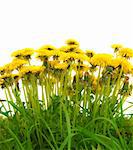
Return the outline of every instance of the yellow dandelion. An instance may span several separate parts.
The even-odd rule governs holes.
[[[14,60],[10,63],[6,64],[1,68],[0,69],[1,74],[6,73],[11,73],[13,70],[21,68],[22,66],[28,63],[26,60],[19,59],[15,58],[17,59],[12,59]]]
[[[13,70],[21,68],[23,65],[28,64],[28,61],[19,59],[14,59],[11,63],[7,64],[7,68],[5,70],[9,71],[13,71]]]
[[[29,59],[34,52],[34,49],[32,48],[23,48],[25,49],[18,50],[12,53],[11,56],[14,57],[20,58]]]
[[[37,52],[36,58],[42,61],[47,62],[49,58],[53,56],[55,52],[53,51],[55,50],[48,51],[50,50],[42,50],[44,51],[40,50],[35,51]]]
[[[43,72],[45,68],[44,66],[25,66],[21,68],[19,73],[21,74],[19,75],[24,75],[30,73],[35,74]]]
[[[53,51],[53,55],[52,55],[54,60],[58,60],[58,59],[60,56],[66,54],[58,49]]]
[[[68,45],[72,45],[79,46],[79,42],[74,39],[68,39],[68,41],[67,39],[65,43]]]
[[[85,53],[87,56],[91,58],[92,57],[96,54],[95,53],[93,50],[86,50]]]
[[[11,78],[12,74],[8,73],[5,74],[0,76],[0,79],[7,80],[5,79]]]
[[[12,85],[14,81],[13,75],[10,73],[6,73],[0,76],[0,82],[1,88],[5,88],[4,87]]]
[[[5,66],[1,66],[0,69],[0,73],[2,76],[5,72],[6,67]]]
[[[44,51],[40,50],[35,51],[37,52],[36,58],[50,57],[54,55],[55,53],[55,51],[54,50],[48,51],[50,50],[42,50]]]
[[[13,68],[11,71],[10,67],[10,63],[6,64],[2,67],[4,67],[4,73],[11,73],[12,70],[13,72]]]
[[[113,59],[111,63],[111,67],[112,66],[115,68],[119,67],[117,66],[122,66],[124,74],[125,73],[131,73],[132,71],[133,66],[127,59],[118,57],[114,59]]]
[[[14,79],[19,77],[21,75],[17,73],[18,74],[12,74],[12,78],[14,78]]]
[[[89,63],[90,59],[90,57],[89,59],[86,55],[82,54],[76,54],[75,57],[75,59],[82,61],[88,61]]]
[[[60,60],[67,60],[71,59],[74,60],[86,61],[90,61],[90,60],[86,55],[82,54],[78,54],[74,52],[70,52],[68,53],[63,54],[65,55],[60,56]]]
[[[74,52],[78,54],[84,54],[83,50],[82,50],[78,48],[77,49],[76,48]]]
[[[91,59],[91,61],[90,61],[93,66],[99,66],[104,67],[110,65],[112,61],[113,57],[111,54],[95,54]]]
[[[67,63],[58,63],[54,65],[54,68],[59,70],[63,70],[67,69],[68,65]]]
[[[63,60],[63,61],[67,60],[71,58],[75,58],[76,54],[73,52],[69,53],[64,53],[64,55],[61,55],[59,58],[59,60]]]
[[[111,67],[112,65],[115,69],[116,68],[121,65],[124,60],[125,62],[125,59],[123,58],[118,57],[113,59],[112,58]]]
[[[126,58],[132,58],[133,56],[133,49],[129,48],[123,48],[118,51],[118,55]]]
[[[44,50],[49,50],[47,51],[56,50],[56,47],[52,46],[54,45],[46,44],[48,45],[44,45],[37,50],[39,50],[43,51]]]
[[[66,52],[68,48],[68,46],[62,46],[59,48],[57,49],[62,52]]]
[[[117,49],[123,48],[123,45],[121,44],[112,44],[112,46],[110,46],[114,49],[118,48]]]
[[[72,52],[76,52],[78,49],[79,48],[75,45],[66,45],[68,46],[63,46],[59,48],[59,50],[67,53]]]

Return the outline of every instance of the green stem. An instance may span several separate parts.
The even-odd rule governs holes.
[[[98,99],[99,86],[99,83],[101,70],[101,66],[100,65],[98,74],[97,87],[95,97],[95,99],[93,109],[93,118],[95,118],[98,108],[100,104],[100,100],[98,104],[99,97]]]

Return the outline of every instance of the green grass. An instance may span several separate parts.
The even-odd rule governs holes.
[[[121,106],[119,112],[117,107],[121,104],[119,103],[112,106],[112,97],[103,96],[102,102],[99,102],[101,97],[100,93],[96,98],[94,94],[88,95],[90,93],[90,89],[84,88],[88,91],[82,93],[78,93],[80,87],[76,87],[77,92],[77,96],[68,97],[65,93],[64,89],[67,90],[67,87],[64,86],[62,90],[63,95],[57,95],[53,93],[52,95],[47,95],[49,98],[47,109],[44,106],[44,101],[39,101],[37,98],[37,94],[34,82],[27,81],[27,85],[23,85],[27,88],[26,93],[26,97],[29,98],[24,106],[19,96],[19,92],[16,92],[16,102],[13,102],[13,100],[8,100],[7,102],[10,107],[13,111],[10,116],[10,111],[5,112],[1,110],[1,114],[5,115],[5,118],[0,118],[0,149],[5,150],[13,150],[11,149],[20,150],[51,150],[62,150],[66,149],[71,150],[96,150],[94,149],[103,150],[133,150],[133,119],[132,114],[126,117]],[[87,107],[87,103],[89,103],[91,107]],[[81,101],[85,103],[81,106]],[[7,94],[10,99],[10,94]],[[49,86],[49,84],[46,85]]]

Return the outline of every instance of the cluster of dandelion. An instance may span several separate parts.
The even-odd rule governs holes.
[[[133,72],[133,63],[132,65],[133,51],[131,48],[126,48],[119,44],[111,45],[114,50],[114,55],[103,53],[96,53],[92,50],[82,50],[80,47],[79,42],[73,39],[68,39],[64,46],[57,48],[51,45],[45,45],[36,50],[31,48],[25,48],[12,53],[13,61],[1,67],[0,68],[0,83],[1,89],[5,94],[5,100],[0,100],[1,105],[0,109],[0,113],[8,118],[3,124],[1,121],[3,137],[1,137],[3,146],[7,149],[12,147],[7,143],[10,142],[14,148],[14,146],[21,149],[25,148],[28,149],[61,149],[59,150],[68,149],[96,149],[93,147],[97,147],[111,149],[113,145],[113,149],[123,149],[127,148],[127,143],[131,145],[132,141],[130,139],[133,134],[130,128],[132,121],[132,119],[125,118],[124,111],[130,107],[123,109],[123,105],[128,96],[132,96],[133,86],[132,80]],[[121,136],[126,136],[127,141]],[[13,138],[17,139],[15,144]],[[6,136],[8,140],[4,140]],[[6,106],[4,101],[8,104]],[[120,122],[125,122],[124,124]]]
[[[114,50],[114,55],[108,54],[97,54],[92,50],[88,50],[84,51],[80,49],[79,43],[75,40],[69,39],[63,47],[57,48],[51,45],[45,45],[36,50],[31,48],[27,48],[13,52],[12,55],[13,59],[12,62],[0,67],[0,84],[2,89],[5,90],[5,93],[7,100],[12,101],[16,100],[15,102],[20,104],[21,103],[27,107],[37,107],[32,99],[37,100],[41,104],[42,108],[47,109],[51,104],[50,98],[54,95],[58,95],[69,101],[73,107],[76,103],[77,107],[77,112],[80,107],[82,102],[83,107],[88,108],[89,111],[92,111],[93,105],[100,107],[101,103],[104,103],[103,97],[108,99],[109,103],[114,109],[117,104],[121,104],[120,103],[121,98],[123,104],[126,98],[132,94],[133,85],[129,82],[133,74],[133,66],[130,61],[133,56],[133,50],[130,48],[126,48],[119,44],[111,45]],[[36,59],[39,65],[32,65],[32,61]],[[98,107],[95,111],[93,110],[94,116],[98,111]]]

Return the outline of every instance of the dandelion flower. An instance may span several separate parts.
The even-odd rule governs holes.
[[[54,68],[59,70],[63,70],[67,69],[68,65],[67,63],[56,63],[54,66]]]
[[[50,50],[55,50],[57,49],[53,46],[48,44],[49,45],[45,45],[39,48],[38,50],[42,50],[41,51],[45,50],[52,51]]]
[[[40,50],[35,51],[37,52],[36,58],[44,62],[47,62],[50,57],[54,56],[55,52],[54,50],[48,51],[50,50],[42,50],[44,51]]]
[[[11,73],[13,70],[21,68],[22,66],[28,63],[26,60],[18,59],[16,58],[15,60],[14,58],[12,62],[7,64],[3,66],[3,70],[2,69],[1,67],[1,73],[2,71],[5,73]]]
[[[66,45],[68,46],[63,46],[59,48],[59,50],[67,53],[72,52],[74,52],[78,50],[78,47],[75,45]]]
[[[68,45],[72,45],[79,46],[79,42],[74,39],[68,39],[68,41],[67,39],[65,43]]]
[[[57,49],[62,52],[66,52],[68,48],[68,46],[62,46],[59,48]]]
[[[67,53],[61,56],[60,55],[60,60],[71,60],[69,59],[74,60],[86,61],[90,61],[90,60],[86,55],[82,54],[78,54],[74,52],[69,52],[71,53]]]
[[[58,58],[62,55],[64,55],[64,52],[63,52],[58,49],[53,51],[53,55],[52,55],[54,60],[58,60]]]
[[[61,55],[59,58],[59,60],[63,60],[63,61],[67,60],[71,58],[72,59],[74,59],[76,55],[76,53],[72,52],[70,53],[64,53],[64,55]]]
[[[1,79],[5,80],[10,77],[11,77],[11,74],[3,74],[5,75],[1,75],[0,78]]]
[[[15,59],[8,65],[8,69],[12,71],[12,70],[21,68],[23,65],[28,64],[28,61],[19,59]]]
[[[2,76],[5,72],[5,66],[1,66],[0,69],[0,73]]]
[[[12,85],[14,81],[13,74],[9,73],[6,73],[0,76],[0,81],[1,83],[0,84],[3,89],[4,87]]]
[[[85,54],[89,57],[90,57],[90,58],[94,56],[95,52],[92,50],[86,50]]]
[[[48,51],[50,50],[42,50],[44,51],[40,50],[35,51],[37,52],[37,54],[36,58],[43,57],[45,56],[50,57],[54,55],[55,53],[55,51],[54,50]]]
[[[90,57],[89,59],[86,55],[82,54],[77,54],[75,57],[75,59],[82,61],[88,61],[89,63],[90,59]]]
[[[113,59],[111,63],[111,67],[112,66],[115,68],[119,67],[117,66],[122,66],[124,73],[131,73],[133,66],[132,65],[127,59],[118,57],[114,59]]]
[[[12,53],[11,56],[14,57],[24,59],[30,59],[32,54],[34,53],[34,49],[32,48],[23,48],[25,49],[18,50]]]
[[[129,48],[123,48],[119,50],[118,53],[119,56],[127,58],[132,58],[133,56],[133,49]]]
[[[95,54],[91,59],[91,61],[90,61],[93,66],[99,66],[104,67],[110,65],[113,57],[111,54]]]
[[[20,71],[20,75],[24,75],[29,73],[36,74],[43,72],[45,68],[44,66],[25,66],[21,68]]]
[[[20,78],[21,77],[20,74],[12,74],[11,76],[14,80],[18,81]]]
[[[123,45],[119,44],[114,44],[111,46],[114,50],[114,52],[116,52],[120,49],[123,48]]]
[[[84,52],[80,49],[76,49],[74,52],[78,54],[84,54]]]

